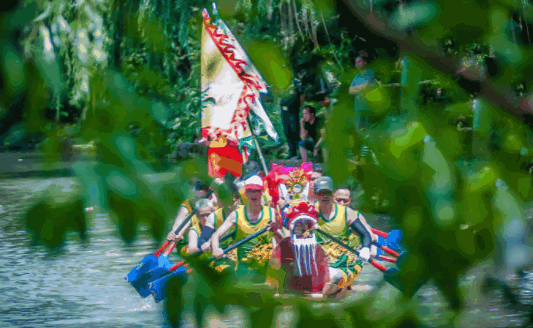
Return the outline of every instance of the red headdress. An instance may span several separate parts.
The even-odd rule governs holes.
[[[317,224],[318,220],[319,212],[315,209],[314,205],[306,202],[300,202],[293,205],[289,208],[283,225],[291,231],[294,229],[296,222],[301,220],[305,221],[307,230],[311,229]]]

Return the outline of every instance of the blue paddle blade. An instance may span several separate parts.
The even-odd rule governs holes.
[[[185,284],[187,280],[188,276],[184,267],[180,267],[169,275],[168,275],[156,280],[149,284],[149,289],[151,293],[154,297],[155,301],[158,302],[166,298],[166,285],[168,281],[171,277],[178,277],[183,280],[182,283]]]
[[[154,268],[158,265],[158,259],[152,254],[146,256],[143,260],[142,259],[136,267],[135,267],[126,275],[125,280],[131,283],[134,283],[143,278],[141,277]]]
[[[168,256],[162,256],[158,257],[156,266],[151,269],[140,277],[134,282],[129,281],[137,291],[142,298],[146,297],[151,294],[149,288],[149,284],[154,281],[160,278],[164,275],[168,273],[170,268],[172,264]]]
[[[402,231],[398,229],[393,229],[395,230],[390,231],[386,239],[386,244],[392,249],[396,251],[401,251],[403,240],[403,233]]]

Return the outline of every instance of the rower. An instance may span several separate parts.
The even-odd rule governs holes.
[[[223,250],[220,248],[219,241],[231,228],[236,227],[234,240],[237,241],[253,234],[266,227],[270,231],[268,235],[262,235],[249,242],[244,244],[238,248],[237,254],[237,258],[239,262],[239,269],[247,270],[240,265],[249,261],[248,256],[253,257],[252,250],[255,247],[267,244],[270,238],[274,247],[283,237],[281,231],[275,220],[275,214],[273,209],[268,206],[262,206],[261,200],[264,189],[262,180],[259,176],[255,175],[247,179],[244,184],[245,194],[248,204],[246,205],[239,205],[235,211],[232,211],[224,222],[213,235],[211,240],[211,244],[214,256],[219,259],[224,256]]]
[[[323,176],[323,172],[322,168],[320,164],[316,164],[314,165],[313,166],[313,171],[311,174],[309,184],[308,200],[312,203],[316,203],[318,201],[314,188],[314,184],[318,178],[322,177]]]
[[[209,186],[198,180],[193,183],[193,196],[183,202],[179,207],[177,216],[171,230],[167,236],[167,240],[177,242],[181,242],[184,238],[186,233],[190,227],[190,224],[188,224],[180,231],[176,234],[175,232],[189,215],[192,211],[191,202],[193,205],[195,200],[205,197],[209,191]],[[213,204],[217,204],[218,201],[214,193],[209,197]]]
[[[350,233],[350,227],[358,234],[363,248],[358,252],[361,259],[367,261],[376,255],[377,249],[371,242],[377,242],[377,237],[372,231],[366,220],[362,214],[346,206],[335,204],[332,199],[333,193],[333,182],[331,178],[327,176],[323,176],[316,180],[314,187],[319,203],[319,219],[318,223],[320,229],[344,241],[351,246],[356,246],[358,243],[354,235]],[[355,279],[360,273],[362,269],[362,262],[354,255],[346,251],[338,245],[327,242],[322,238],[321,242],[325,248],[340,255],[347,255],[347,259],[343,256],[328,256],[328,261],[330,265],[329,272],[330,280],[323,289],[323,293],[330,295],[341,294],[346,292]]]
[[[201,214],[195,215],[191,220],[191,228],[188,234],[188,254],[191,255],[201,250],[204,252],[210,251],[211,247],[211,238],[216,228],[221,226],[223,223],[227,214],[237,209],[240,204],[240,196],[237,189],[233,187],[231,202],[226,204],[224,206],[217,209],[206,217],[202,218]],[[210,202],[202,198],[200,201],[205,201]]]
[[[231,184],[230,187],[232,194],[232,198],[230,203],[218,209],[208,217],[206,222],[203,228],[199,239],[197,245],[201,245],[201,251],[207,252],[211,250],[211,242],[214,231],[223,224],[228,214],[236,210],[239,205],[241,205],[241,200],[239,192],[235,185]],[[226,269],[235,269],[235,265],[237,262],[237,257],[236,250],[234,250],[224,258],[216,259],[213,264],[215,269],[220,272]],[[222,244],[226,247],[231,244],[231,239],[229,239]]]
[[[202,250],[205,248],[207,251],[209,243],[207,235],[210,235],[208,230],[210,230],[206,224],[209,218],[214,216],[214,207],[211,201],[207,199],[203,198],[198,200],[196,204],[197,212],[191,219],[191,227],[188,232],[188,242],[187,253],[190,255],[195,253],[200,250],[198,246],[202,246]]]
[[[335,191],[334,196],[334,201],[336,204],[345,206],[349,207],[351,203],[351,193],[349,189],[347,188],[339,188]]]

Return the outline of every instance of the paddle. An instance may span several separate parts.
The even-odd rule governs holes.
[[[227,247],[223,252],[225,254],[229,252],[247,242],[261,235],[266,232],[269,228],[263,228],[257,232],[245,238],[244,238],[237,242]],[[215,260],[215,256],[211,256],[207,261],[209,262]]]
[[[382,236],[378,235],[378,240],[377,242],[373,242],[373,244],[379,247],[378,250],[378,255],[382,255],[381,250],[382,250],[391,255],[398,257],[399,255],[400,254],[388,247],[387,248],[387,243],[385,239]]]
[[[147,255],[144,259],[139,262],[140,263],[126,275],[125,280],[131,283],[133,283],[140,279],[141,276],[157,265],[158,260],[157,259],[164,250],[166,249],[170,242],[166,241],[156,253]]]
[[[403,234],[402,230],[396,229],[395,229],[388,233],[388,234],[382,231],[372,228],[372,232],[377,235],[383,238],[385,238],[385,247],[390,248],[388,249],[394,251],[398,252],[402,250]],[[390,251],[384,250],[388,252]],[[394,255],[397,256],[399,255]]]
[[[169,272],[158,279],[149,284],[148,288],[154,297],[157,302],[165,298],[166,283],[170,277],[174,276],[178,276],[183,277],[183,270],[176,272],[174,271],[182,265],[183,265],[184,261],[179,261],[181,262],[170,268]],[[268,228],[265,228],[229,246],[224,250],[224,254],[225,254],[266,232]],[[204,253],[202,250],[191,255],[190,258],[195,258]],[[222,242],[226,240],[234,234],[230,233],[225,236],[219,241]],[[213,256],[207,260],[208,263],[216,259]]]
[[[126,275],[125,280],[133,284],[142,279],[143,275],[144,275],[149,271],[154,269],[158,264],[158,258],[165,249],[166,249],[170,242],[166,241],[157,252],[152,255],[151,254],[147,255],[144,259],[140,261],[138,265],[135,267]],[[188,216],[184,221],[173,233],[178,234],[185,226],[196,213],[198,209],[194,209]],[[213,191],[209,191],[206,195],[205,198],[209,197]]]
[[[172,264],[169,258],[169,255],[177,244],[173,241],[162,256],[157,257],[157,265],[144,274],[141,278],[131,283],[131,284],[137,291],[142,298],[146,297],[151,294],[148,288],[148,284],[158,279],[163,275],[169,272]]]
[[[401,280],[402,277],[400,271],[396,268],[392,267],[388,269],[374,261],[374,259],[369,259],[368,262],[378,269],[384,273],[384,279],[390,284],[398,289],[407,296],[412,297],[416,292],[425,282],[425,281],[420,280],[412,284],[406,283]],[[359,256],[359,252],[336,238],[318,228],[315,229],[315,230],[326,237],[343,247]]]

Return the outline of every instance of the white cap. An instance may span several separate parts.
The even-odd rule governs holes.
[[[253,175],[255,176],[252,176],[246,180],[245,179],[244,188],[247,190],[263,190],[263,180],[257,175]]]

